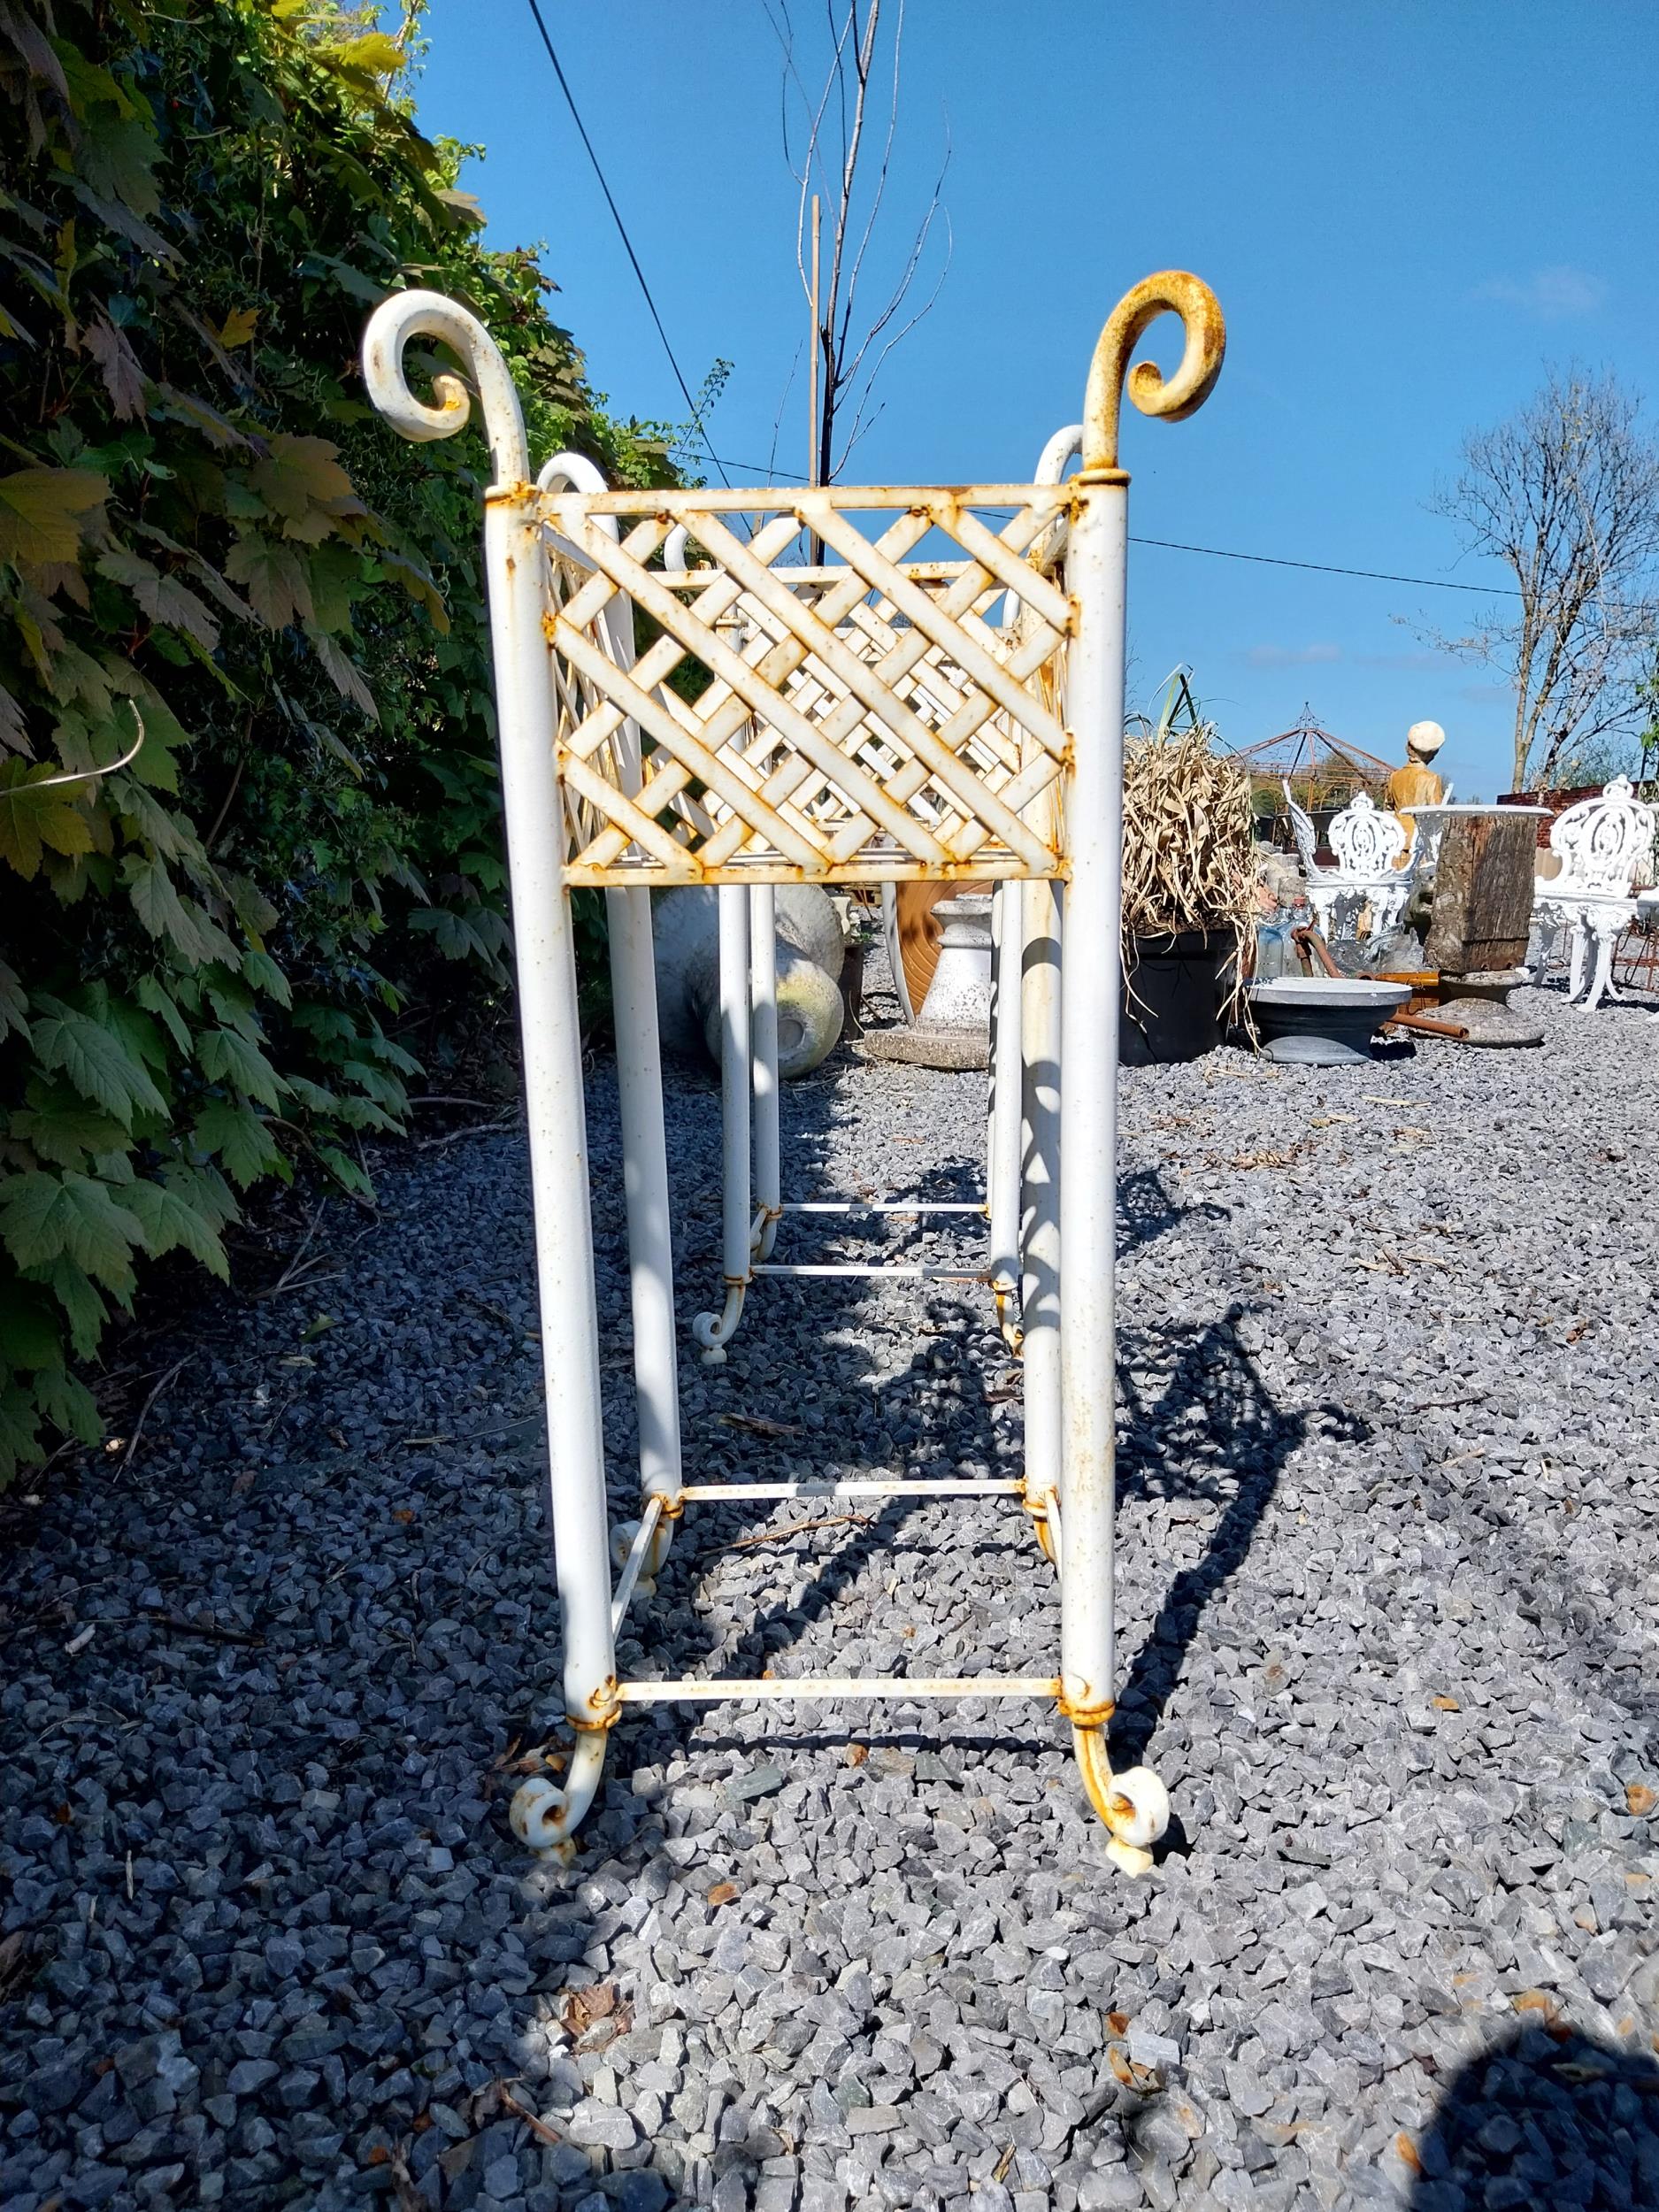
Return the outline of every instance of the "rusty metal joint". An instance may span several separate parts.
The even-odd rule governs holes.
[[[1063,1683],[1055,1698],[1057,1709],[1078,1731],[1103,1732],[1116,1713],[1115,1701],[1109,1700],[1098,1704],[1079,1704],[1069,1700]]]

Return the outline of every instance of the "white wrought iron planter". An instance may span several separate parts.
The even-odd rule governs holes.
[[[757,1278],[899,1278],[987,1283],[994,1292],[999,1323],[1011,1350],[1020,1349],[1020,1163],[1032,1132],[1025,1113],[1018,979],[1025,944],[1021,894],[998,882],[993,893],[993,1052],[987,1103],[985,1195],[980,1201],[826,1198],[795,1202],[782,1197],[773,886],[751,886],[746,918],[734,889],[720,893],[720,955],[724,1286],[720,1310],[697,1313],[691,1326],[704,1364],[722,1364]],[[773,1256],[783,1217],[789,1213],[839,1217],[847,1227],[895,1218],[987,1225],[989,1248],[977,1267],[885,1262],[798,1263]],[[836,633],[849,649],[878,667],[896,654],[906,617],[879,590],[843,616]],[[963,694],[964,674],[949,658],[948,641],[932,641],[908,676],[909,696],[919,695],[937,721]],[[1021,601],[1009,590],[997,628],[977,609],[962,618],[985,650],[1008,661],[1022,643]],[[1080,423],[1055,434],[1040,457],[1034,483],[1055,487],[1082,448]],[[785,679],[792,702],[820,714],[833,697],[808,662]],[[845,581],[846,570],[787,567],[773,572],[791,588],[808,595],[826,582]],[[748,614],[743,598],[720,618],[722,629],[739,641],[764,629],[764,609]],[[664,546],[666,574],[685,576],[687,529],[681,524]],[[1032,557],[1051,570],[1064,544],[1064,526],[1054,526]],[[963,563],[932,571],[933,582],[959,580]],[[734,1265],[747,1230],[749,1257],[741,1274]],[[980,740],[976,757],[996,764]]]
[[[565,1709],[578,1740],[562,1790],[538,1778],[514,1799],[514,1828],[534,1848],[563,1854],[599,1787],[608,1733],[630,1704],[728,1699],[1051,1699],[1070,1724],[1083,1780],[1121,1865],[1138,1871],[1168,1819],[1168,1798],[1147,1769],[1112,1775],[1116,1116],[1127,475],[1117,465],[1123,388],[1143,413],[1178,420],[1202,404],[1219,373],[1225,337],[1214,296],[1192,275],[1167,272],[1134,288],[1104,325],[1086,389],[1081,473],[1064,483],[739,491],[604,491],[580,457],[559,457],[532,483],[521,411],[502,355],[471,313],[431,292],[398,294],[375,311],[365,337],[364,369],[373,401],[407,437],[444,438],[468,420],[467,388],[446,371],[424,401],[409,386],[403,352],[419,336],[450,347],[475,384],[493,456],[484,526],[521,1020],[546,1388],[549,1507],[562,1617]],[[686,1480],[679,1425],[668,1188],[649,931],[653,886],[715,883],[730,936],[728,1019],[747,1025],[750,892],[778,881],[873,882],[987,878],[1019,892],[1025,1158],[1019,1165],[1027,1453],[1022,1478],[715,1484]],[[807,1489],[868,1497],[1005,1494],[1031,1511],[1060,1577],[1058,1670],[1047,1677],[618,1680],[615,1639],[630,1601],[657,1572],[688,1504],[787,1498]],[[640,1432],[641,1519],[611,1533],[607,1509],[580,1042],[569,888],[602,886],[609,902]],[[1172,377],[1129,358],[1148,326],[1168,310],[1183,322],[1183,358]],[[748,1182],[748,1048],[741,1056],[745,1109],[727,1115],[728,1190]],[[755,1243],[749,1207],[728,1210],[727,1278],[747,1279]],[[1019,603],[1017,636],[999,653],[981,635],[987,607],[1010,592]],[[826,546],[829,564],[805,576],[774,567],[804,529]],[[896,616],[867,657],[841,634],[883,605]],[[680,577],[653,565],[682,526],[703,557]],[[664,680],[689,656],[711,679],[693,704]],[[953,541],[956,558],[911,560],[933,533]],[[634,607],[662,634],[634,660]],[[1061,963],[1061,926],[1084,956]]]

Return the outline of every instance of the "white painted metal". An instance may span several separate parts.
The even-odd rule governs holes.
[[[679,1493],[681,1471],[676,1315],[674,1310],[671,1221],[650,896],[649,888],[609,887],[605,892],[630,1261],[630,1282],[641,1493],[672,1502]],[[545,465],[536,479],[539,490],[604,491],[604,478],[588,456],[565,452]],[[629,610],[613,603],[603,618],[607,651],[618,666],[631,668],[635,656]],[[639,726],[626,718],[618,733],[618,780],[625,790],[637,792],[642,773]]]
[[[1056,1678],[1018,1677],[918,1678],[719,1678],[628,1682],[620,1686],[618,1695],[622,1704],[727,1701],[863,1699],[880,1701],[998,1697],[1053,1700],[1060,1687]]]
[[[778,1042],[775,886],[757,883],[749,891],[750,912],[751,1013],[755,1194],[759,1233],[755,1243],[755,1256],[763,1261],[770,1257],[775,1241],[781,1209],[781,1176]]]
[[[692,1326],[705,1364],[720,1364],[742,1314],[757,1238],[750,1189],[751,1002],[749,890],[740,885],[722,884],[718,890],[723,1156],[722,1238],[725,1301],[722,1312],[698,1314]]]
[[[757,1264],[753,1271],[757,1275],[812,1277],[879,1277],[948,1279],[984,1283],[987,1279],[986,1271],[913,1263],[769,1263]]]
[[[985,1207],[975,1202],[812,1201],[788,1202],[782,1207],[781,1211],[818,1214],[874,1214],[908,1217],[940,1214],[959,1214],[984,1217]]]
[[[1065,1271],[1059,1320],[1062,1429],[1060,1493],[1065,1528],[1062,1591],[1061,1673],[1066,1703],[1075,1724],[1110,1714],[1114,1685],[1115,1322],[1117,1096],[1120,977],[1122,803],[1127,480],[1091,484],[1072,518],[1066,574],[1079,613],[1068,669],[1074,752],[1064,818],[1071,874],[1065,895],[1065,936],[1083,954],[1061,964],[1061,1114],[1065,1140],[1059,1195],[1060,1249]]]
[[[613,1637],[618,1633],[637,1586],[649,1586],[654,1578],[644,1575],[647,1560],[661,1522],[664,1502],[660,1495],[649,1498],[641,1521],[635,1528],[626,1549],[625,1562],[611,1600],[611,1630]],[[654,1569],[661,1561],[652,1561]]]
[[[606,1732],[623,1704],[729,1699],[1052,1697],[1071,1722],[1080,1771],[1121,1866],[1138,1872],[1168,1813],[1155,1777],[1111,1775],[1105,1733],[1113,1700],[1113,1313],[1126,480],[1116,465],[1117,415],[1133,347],[1160,312],[1179,313],[1186,347],[1171,379],[1142,362],[1126,385],[1141,411],[1176,419],[1202,403],[1219,370],[1224,338],[1214,299],[1189,275],[1166,272],[1128,294],[1103,329],[1088,381],[1083,474],[1070,485],[642,494],[530,487],[522,423],[505,365],[473,317],[430,294],[399,294],[375,312],[364,344],[370,394],[407,435],[441,437],[463,426],[469,403],[458,378],[440,376],[430,404],[409,391],[402,353],[417,334],[451,345],[482,395],[495,467],[485,529],[524,1041],[565,1705],[578,1738],[563,1789],[537,1776],[514,1799],[513,1825],[534,1847],[561,1855],[599,1786]],[[753,1012],[773,995],[750,926],[755,887],[799,877],[833,881],[1003,879],[1003,947],[1018,950],[1029,1464],[1023,1480],[684,1485],[676,1430],[641,1417],[647,1497],[640,1522],[616,1531],[618,1587],[610,1594],[592,1243],[568,886],[588,881],[642,902],[651,881],[713,881],[720,898],[726,1310],[695,1325],[708,1356],[721,1358],[754,1271],[985,1279],[957,1269],[780,1266],[755,1256],[780,1205],[767,1160],[751,1211],[750,1098],[757,1090]],[[633,1595],[648,1588],[685,1504],[742,1499],[973,1494],[1021,1492],[1060,1571],[1059,1676],[616,1681],[614,1633]],[[672,1382],[665,1156],[643,1125],[661,1074],[634,1038],[621,1045],[636,1328],[656,1348],[635,1358],[642,1401]],[[651,1031],[649,910],[617,906],[618,1023]],[[788,580],[771,565],[803,526],[840,562]],[[650,564],[678,527],[710,555],[707,568],[668,578]],[[990,1141],[989,1191],[1007,1263],[1007,1118]],[[664,680],[689,652],[715,679],[691,708]],[[955,538],[961,562],[909,562],[930,529]],[[633,606],[652,614],[664,634],[634,664]],[[933,1210],[929,1203],[873,1202],[870,1212]],[[996,633],[987,611],[1001,599],[1016,615]],[[1012,510],[1014,521],[993,531],[979,509]],[[747,541],[722,518],[749,513]]]
[[[992,992],[994,1007],[1007,1006],[1010,1018],[995,1025],[987,1120],[987,1202],[978,1205],[916,1207],[914,1212],[972,1211],[991,1221],[990,1251],[983,1278],[993,1287],[1000,1325],[1012,1349],[1019,1349],[1021,1157],[1022,1148],[1019,895],[996,884],[992,902]],[[770,933],[774,896],[771,885],[751,889],[755,1257],[764,1263],[772,1256],[781,1212],[858,1210],[826,1202],[811,1207],[781,1202],[781,1164],[778,1123],[775,950]],[[877,663],[895,656],[900,641],[890,623],[856,605],[841,629],[849,644]],[[1045,488],[1058,486],[1081,444],[1079,424],[1057,432],[1045,445],[1033,481]],[[890,966],[906,1019],[914,1022],[898,953],[892,885],[882,886]],[[986,634],[988,646],[1006,659],[1029,644],[1018,626],[1018,598],[1010,594],[1005,629]],[[671,529],[664,546],[664,573],[685,577],[688,530],[682,523]],[[798,592],[808,583],[845,583],[844,570],[787,568],[774,573]],[[826,696],[810,667],[789,677],[790,696],[818,710]],[[911,581],[961,582],[964,564],[903,565]],[[936,687],[950,690],[949,672],[936,649],[926,662]],[[1050,1390],[1056,1409],[1048,1425],[1056,1441],[1051,1460],[1057,1470],[1057,1341]],[[1052,525],[1044,541],[1050,567],[1065,535],[1064,523]],[[826,1266],[792,1271],[823,1275],[906,1271]],[[743,626],[728,610],[718,616],[722,634],[735,640]],[[1003,949],[1000,918],[1006,906],[1014,918],[1015,928]],[[949,1019],[933,1005],[940,988],[937,976],[926,1010],[930,1018]],[[948,925],[940,964],[945,970],[952,936]],[[1039,618],[1027,626],[1043,639],[1050,634]],[[999,1085],[1005,1105],[1000,1121],[995,1106]],[[1041,818],[1054,825],[1051,797]],[[775,627],[760,634],[762,645],[777,635]],[[733,1329],[748,1305],[740,1300]],[[751,1272],[784,1271],[758,1265]],[[953,1018],[972,1020],[972,1009]]]
[[[1020,1294],[1021,1063],[1020,975],[1023,944],[1021,887],[999,883],[993,895],[993,994],[991,1070],[987,1094],[987,1159],[989,1243],[987,1275],[995,1297],[999,1321],[1012,1348],[1019,1347],[1018,1316]]]
[[[1582,1001],[1582,1011],[1594,1011],[1604,995],[1617,996],[1610,983],[1613,953],[1620,933],[1636,916],[1639,892],[1652,872],[1655,852],[1655,811],[1636,797],[1629,777],[1619,776],[1605,786],[1601,795],[1567,808],[1552,825],[1548,841],[1562,864],[1555,877],[1535,879],[1535,910],[1544,918],[1572,930],[1568,1001]]]
[[[578,1729],[578,1752],[563,1790],[539,1822],[543,1847],[559,1847],[590,1805],[603,1761],[603,1734],[617,1710],[588,1170],[581,1076],[581,1046],[570,907],[562,879],[563,813],[556,761],[555,686],[542,629],[545,573],[519,403],[502,355],[473,315],[434,293],[397,293],[376,311],[365,339],[364,369],[371,399],[407,437],[445,437],[465,424],[470,401],[457,377],[435,379],[436,408],[417,399],[404,377],[403,350],[416,336],[447,343],[465,365],[480,395],[495,479],[487,498],[484,533],[522,1041],[549,1446],[548,1492],[564,1637],[564,1689],[566,1714]]]
[[[1379,808],[1363,792],[1331,821],[1327,833],[1337,865],[1323,868],[1317,862],[1317,836],[1314,823],[1294,799],[1287,780],[1283,786],[1309,897],[1320,932],[1330,941],[1356,934],[1360,916],[1369,908],[1371,934],[1380,939],[1397,929],[1420,874],[1427,874],[1438,852],[1439,839],[1411,840],[1405,824],[1395,815]]]
[[[826,1481],[803,1480],[753,1484],[687,1485],[682,1495],[691,1502],[875,1495],[953,1495],[1017,1494],[1021,1486],[1016,1479],[949,1478],[933,1480],[871,1478]]]

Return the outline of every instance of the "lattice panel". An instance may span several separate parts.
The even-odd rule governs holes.
[[[1064,873],[1053,827],[1069,740],[1058,708],[1071,608],[1041,557],[1074,496],[1064,486],[748,493],[666,492],[541,495],[536,506],[549,550],[549,634],[557,663],[559,769],[566,810],[568,879],[576,883],[1037,877]],[[693,703],[671,688],[668,679],[688,660],[712,678]],[[635,606],[662,634],[630,667]],[[660,565],[681,525],[696,551],[692,569]],[[825,565],[798,565],[803,530],[823,541]],[[1016,630],[994,621],[1010,589],[1021,603]],[[924,540],[951,541],[943,559],[912,558]],[[994,528],[974,510],[999,510]]]

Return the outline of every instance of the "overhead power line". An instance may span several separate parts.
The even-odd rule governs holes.
[[[1446,589],[1486,596],[1522,595],[1515,588],[1424,578],[1392,572],[1221,549],[1130,534],[1132,543],[1214,557],[1373,580],[1386,580],[1425,588]],[[804,484],[810,480],[795,472],[711,455],[718,465],[765,478]]]
[[[628,232],[555,49],[538,0],[527,0],[531,12],[563,96],[594,171],[691,419],[725,487],[731,488],[727,467],[770,480],[804,483],[810,480],[790,471],[724,458],[715,453],[699,407],[689,388]],[[1522,596],[1516,588],[1479,585],[1259,554],[1131,534],[1130,542],[1205,557],[1444,590],[1487,596]]]
[[[537,0],[529,0],[529,6],[560,88],[595,173],[691,418],[726,487],[730,488],[724,465],[714,453],[700,411],[680,365],[649,286],[591,139],[577,107]]]
[[[1131,542],[1233,560],[1411,585],[1426,588],[1447,589],[1488,596],[1502,595],[1522,596],[1516,588],[1472,584],[1446,580],[1433,580],[1402,574],[1201,546],[1187,543],[1132,535]]]

